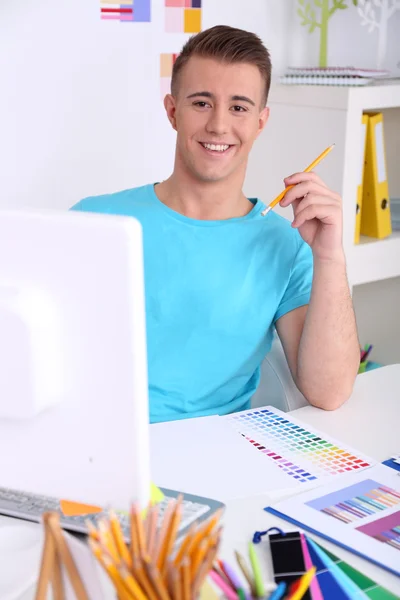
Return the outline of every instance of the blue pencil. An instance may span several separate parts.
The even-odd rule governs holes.
[[[287,586],[285,582],[280,582],[277,587],[271,595],[269,596],[268,600],[279,600],[282,598],[286,591]]]

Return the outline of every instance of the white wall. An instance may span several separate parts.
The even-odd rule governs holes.
[[[328,39],[328,64],[332,66],[355,66],[361,68],[376,68],[378,41],[378,34],[376,30],[369,34],[366,27],[362,26],[360,17],[351,0],[345,0],[349,7],[345,10],[337,10],[332,16],[329,22]],[[308,34],[308,27],[301,26],[301,20],[297,14],[298,4],[297,0],[288,0],[292,6],[289,12],[289,21],[288,28],[291,33],[291,40],[288,56],[288,63],[294,66],[317,65],[319,56],[319,31],[317,27],[312,34]],[[383,67],[391,71],[393,75],[400,76],[400,9],[391,18],[388,25],[386,61]],[[374,6],[377,17],[380,9]]]
[[[0,207],[20,207],[24,206],[66,208],[85,196],[109,192],[162,179],[168,176],[173,164],[174,134],[166,120],[160,97],[159,56],[160,52],[178,52],[189,35],[164,33],[163,0],[152,0],[152,23],[132,23],[104,22],[99,19],[99,0],[0,0]],[[286,48],[283,34],[291,5],[285,2],[258,0],[237,1],[227,0],[208,0],[203,8],[203,27],[224,23],[253,30],[264,38],[271,50],[277,69],[284,69]]]
[[[168,176],[173,165],[174,135],[164,114],[159,91],[159,53],[178,52],[188,35],[164,33],[163,0],[152,0],[152,23],[125,23],[100,21],[98,0],[0,0],[0,207],[43,207],[66,208],[87,195],[110,192],[162,179]],[[309,35],[300,25],[296,14],[297,0],[203,0],[203,28],[222,23],[253,30],[260,35],[271,52],[275,78],[290,64],[314,64],[318,57],[318,34]],[[334,16],[331,23],[330,46],[331,63],[368,65],[375,51],[376,35],[368,36],[360,26],[355,9],[347,9]],[[399,45],[400,36],[391,35],[391,54],[393,63],[400,59]],[[264,160],[256,158],[259,175],[265,176]],[[392,20],[392,27],[399,27],[400,11]],[[275,144],[287,144],[289,140],[271,140]],[[338,41],[340,32],[347,43]]]

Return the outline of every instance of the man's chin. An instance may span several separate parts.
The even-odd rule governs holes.
[[[229,174],[230,173],[222,172],[211,172],[197,171],[195,174],[197,178],[201,181],[205,183],[215,183],[220,182],[228,178]]]

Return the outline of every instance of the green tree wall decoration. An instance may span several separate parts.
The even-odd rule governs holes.
[[[349,8],[345,0],[315,0],[311,1],[302,0],[298,0],[298,8],[297,12],[302,20],[301,26],[309,26],[309,33],[312,33],[316,28],[320,28],[320,40],[319,67],[327,67],[328,26],[329,20],[336,11]],[[320,19],[317,21],[317,10],[320,14]],[[352,0],[355,5],[357,0]]]

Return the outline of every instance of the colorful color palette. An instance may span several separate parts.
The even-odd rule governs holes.
[[[275,583],[285,582],[288,587],[297,582],[302,575],[314,565],[316,569],[316,574],[303,598],[307,600],[352,600],[356,599],[387,600],[395,600],[397,597],[365,575],[352,567],[302,533],[298,532],[288,532],[283,535],[279,534],[269,535],[270,546]]]
[[[125,0],[122,2],[115,0],[100,0],[100,15],[102,20],[111,20],[123,22],[150,22],[151,18],[151,0]]]
[[[171,89],[171,79],[173,67],[174,64],[178,55],[179,54],[165,53],[161,53],[160,56],[160,85],[161,99],[163,100],[166,94],[170,93]]]
[[[367,597],[372,600],[395,600],[399,598],[353,567],[308,538],[306,538],[309,552],[312,563],[317,568],[316,577],[322,596],[323,600],[360,599]]]
[[[201,11],[201,0],[165,0],[165,31],[170,32],[197,33],[201,31],[201,20],[202,16]]]
[[[310,483],[322,478],[361,470],[371,466],[371,461],[353,450],[317,431],[305,426],[288,415],[272,407],[266,407],[262,409],[245,411],[226,416],[234,427],[240,433],[269,460],[273,462],[297,483],[301,484]]]
[[[389,545],[398,550],[400,550],[400,512],[398,511],[387,516],[357,528],[357,530],[379,541]],[[399,499],[398,504],[400,503]]]
[[[358,483],[308,502],[307,505],[345,523],[350,523],[373,515],[381,511],[400,504],[400,494],[394,490],[385,486],[373,480],[368,479]],[[400,524],[399,520],[396,525]]]

